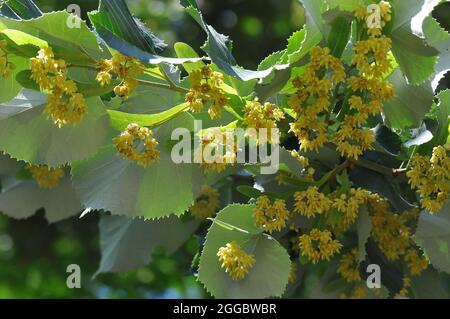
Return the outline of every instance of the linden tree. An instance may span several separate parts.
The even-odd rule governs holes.
[[[98,273],[130,271],[151,262],[153,248],[160,245],[171,255],[194,235],[200,238],[199,250],[192,263],[192,273],[214,298],[300,298],[404,298],[449,297],[444,278],[450,271],[450,92],[436,89],[449,66],[450,35],[430,14],[441,1],[407,0],[299,0],[305,11],[307,23],[287,40],[286,48],[265,58],[257,70],[245,69],[234,59],[232,41],[205,21],[195,0],[180,0],[180,4],[204,32],[205,44],[196,49],[183,42],[174,44],[175,57],[165,53],[167,44],[131,14],[124,0],[100,0],[98,10],[88,13],[88,22],[66,11],[44,13],[30,0],[8,0],[0,8],[0,211],[11,218],[24,219],[44,207],[48,221],[56,222],[75,215],[100,214],[100,243],[102,256]]]

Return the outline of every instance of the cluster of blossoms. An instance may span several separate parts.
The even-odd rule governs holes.
[[[288,103],[289,107],[296,113],[296,120],[290,124],[290,132],[294,133],[298,139],[300,144],[300,149],[305,151],[312,150],[316,151],[324,145],[328,140],[327,134],[328,130],[327,116],[330,112],[332,93],[333,86],[345,81],[345,70],[341,61],[337,58],[331,55],[329,48],[314,47],[310,53],[310,63],[302,76],[293,80],[293,84],[297,91],[294,95],[289,98]],[[321,78],[322,73],[324,74]]]
[[[227,165],[234,165],[237,161],[237,145],[233,142],[235,138],[234,134],[228,131],[224,132],[217,128],[212,128],[200,134],[200,144],[195,153],[195,162],[200,164],[201,167],[205,170],[212,170],[218,172],[220,172],[226,169]]]
[[[448,200],[450,195],[450,158],[448,154],[450,151],[450,144],[446,144],[448,145],[435,147],[431,158],[426,156],[416,155],[413,158],[411,162],[411,167],[407,174],[410,183],[413,188],[417,190],[421,197],[421,206],[433,213],[438,212]]]
[[[253,101],[247,102],[245,109],[244,124],[246,127],[252,129],[250,132],[258,143],[263,144],[267,142],[277,144],[279,143],[279,133],[274,131],[277,127],[277,123],[284,118],[284,112],[278,107],[275,104],[267,102],[262,104],[256,99]],[[266,134],[259,134],[259,129],[266,129]]]
[[[388,260],[393,261],[398,260],[406,251],[410,244],[411,229],[407,224],[407,220],[401,215],[391,212],[388,201],[381,199],[372,199],[370,205],[372,212],[371,218],[372,224],[372,236],[379,248],[387,258]]]
[[[256,225],[260,227],[269,233],[276,231],[280,231],[287,226],[286,225],[289,215],[289,211],[287,210],[285,201],[280,199],[274,200],[273,205],[267,196],[261,196],[257,199],[256,206],[253,210],[253,214],[255,221]]]
[[[16,67],[14,63],[8,61],[8,56],[6,50],[5,50],[7,46],[7,41],[1,39],[0,44],[0,72],[2,77],[4,78],[8,78]]]
[[[299,154],[299,152],[295,150],[291,151],[291,156],[297,160],[301,165],[303,167],[304,179],[307,181],[312,181],[315,173],[315,169],[311,166],[308,158]]]
[[[103,86],[110,85],[113,75],[117,76],[122,81],[114,88],[114,92],[118,95],[126,99],[134,92],[138,85],[136,77],[143,73],[145,69],[145,67],[140,61],[135,58],[130,57],[117,53],[110,59],[103,59],[98,62],[98,67],[99,71],[96,78],[99,83]]]
[[[349,253],[345,254],[340,258],[339,265],[337,271],[348,283],[354,282],[358,282],[362,280],[361,279],[359,268],[359,254],[357,249],[352,249]]]
[[[296,282],[297,280],[298,267],[296,262],[294,261],[292,261],[288,279],[288,283],[292,284]]]
[[[299,241],[299,246],[301,254],[306,257],[314,264],[324,260],[329,261],[334,255],[339,253],[343,245],[337,240],[333,239],[332,233],[326,229],[322,231],[314,227],[308,234],[304,234],[300,236]]]
[[[56,187],[64,176],[64,171],[60,168],[51,168],[46,165],[27,165],[28,170],[40,188],[47,189],[51,189]]]
[[[213,216],[219,207],[219,193],[214,189],[208,186],[203,186],[201,191],[199,195],[194,204],[190,206],[190,211],[195,218],[202,220],[206,219]]]
[[[381,113],[383,104],[394,96],[394,90],[392,84],[384,79],[384,75],[389,69],[391,64],[388,53],[391,47],[391,40],[385,36],[378,38],[371,38],[367,40],[357,42],[354,49],[355,53],[352,63],[358,71],[360,75],[349,77],[347,81],[348,85],[354,94],[348,99],[349,108],[349,112],[344,118],[339,129],[336,134],[335,139],[337,146],[337,150],[344,156],[357,159],[367,150],[371,148],[375,139],[371,130],[364,128],[368,120],[370,115],[376,115]]]
[[[423,271],[427,269],[429,265],[429,261],[422,255],[422,257],[419,253],[417,249],[412,248],[405,254],[404,259],[412,276],[419,276]]]
[[[332,207],[339,212],[339,216],[334,226],[334,230],[338,233],[342,233],[348,230],[356,221],[359,215],[360,207],[367,203],[370,197],[373,196],[370,192],[361,188],[352,188],[346,193],[342,193],[339,191],[334,192],[330,196],[333,202]]]
[[[361,6],[356,9],[355,15],[357,19],[363,21],[363,27],[367,29],[367,33],[371,36],[382,36],[382,30],[385,26],[387,22],[391,21],[392,18],[391,7],[390,3],[386,1],[382,1],[376,6]]]
[[[305,191],[296,192],[294,196],[295,199],[294,212],[298,213],[308,218],[311,218],[328,212],[332,204],[332,202],[325,194],[321,193],[317,187],[311,186]]]
[[[86,114],[88,109],[82,94],[78,93],[78,89],[75,82],[67,78],[67,66],[64,60],[55,60],[53,50],[49,47],[40,49],[37,56],[31,59],[31,78],[37,82],[41,89],[50,93],[47,100],[45,111],[60,128],[67,124],[75,124],[80,122]]]
[[[113,139],[116,144],[116,148],[119,154],[123,156],[125,159],[135,161],[141,166],[146,167],[158,159],[160,155],[160,151],[157,149],[158,143],[154,137],[152,131],[145,127],[140,127],[136,122],[128,125],[127,129],[118,136]]]
[[[191,88],[185,97],[186,102],[188,102],[190,110],[193,112],[202,112],[205,105],[209,105],[208,113],[212,119],[218,118],[222,115],[222,110],[226,105],[228,101],[224,91],[221,87],[223,83],[223,75],[220,73],[212,70],[208,65],[190,73],[189,78],[191,82]]]
[[[403,286],[399,292],[395,295],[395,298],[407,298],[409,294],[409,290],[411,286],[411,280],[408,276],[404,276],[403,280]]]
[[[337,150],[344,156],[357,159],[367,150],[371,149],[375,139],[371,130],[364,128],[368,120],[370,115],[374,116],[381,113],[383,104],[389,100],[394,96],[394,90],[392,85],[389,81],[385,80],[385,75],[391,67],[391,62],[389,58],[389,53],[392,43],[391,39],[385,36],[381,32],[385,22],[390,20],[390,7],[389,3],[383,1],[379,4],[382,20],[379,26],[373,26],[369,23],[364,25],[368,27],[369,39],[356,42],[354,49],[354,56],[352,60],[352,65],[358,72],[358,76],[350,76],[347,80],[348,87],[354,92],[348,99],[349,111],[345,116],[335,136],[335,141],[337,145]],[[356,11],[355,15],[358,19],[367,18],[370,14],[365,6]]]
[[[417,222],[420,212],[416,209],[400,214],[396,214],[391,211],[387,201],[374,195],[369,202],[369,206],[371,209],[372,237],[381,251],[389,261],[398,261],[402,256],[412,276],[419,276],[423,271],[427,269],[429,262],[415,247],[411,240],[411,236],[413,233],[413,227]]]
[[[339,213],[339,217],[334,227],[336,232],[342,233],[349,229],[352,224],[356,221],[361,206],[366,203],[371,193],[360,188],[356,189],[350,189],[347,193],[343,193],[339,190],[327,195],[319,191],[319,189],[315,186],[311,186],[305,191],[296,192],[294,196],[295,200],[294,208],[294,212],[306,217],[311,218],[321,215],[329,214],[335,208]]]
[[[221,266],[232,279],[237,280],[241,280],[245,278],[249,271],[255,264],[255,260],[254,256],[246,253],[239,245],[239,244],[234,241],[230,243],[227,243],[225,247],[221,247],[217,253],[220,262],[222,263]]]

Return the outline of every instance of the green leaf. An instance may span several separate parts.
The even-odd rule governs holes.
[[[96,30],[101,36],[104,29],[112,33],[116,36],[124,40],[128,43],[144,51],[154,54],[159,53],[165,49],[167,45],[163,41],[159,39],[138,20],[132,16],[124,0],[100,0],[98,10],[88,15]],[[104,39],[109,45],[109,42]]]
[[[185,43],[179,42],[178,42],[174,44],[174,49],[176,53],[179,58],[196,58],[200,57],[198,55],[192,47]],[[191,73],[192,71],[200,69],[205,66],[205,64],[202,60],[198,62],[192,62],[184,63],[183,66],[186,71],[186,72]]]
[[[126,113],[118,111],[112,110],[108,110],[111,120],[111,126],[118,130],[122,130],[126,128],[130,123],[136,123],[142,126],[146,126],[151,127],[158,126],[168,121],[183,112],[188,108],[188,103],[183,103],[168,110],[160,113],[154,114],[136,114]]]
[[[184,95],[175,92],[169,89],[154,87],[139,86],[129,98],[125,100],[119,97],[116,97],[105,103],[108,108],[123,112],[138,114],[152,114],[164,112],[178,105],[184,101]]]
[[[19,162],[13,159],[9,156],[0,152],[0,177],[14,174],[24,165]]]
[[[366,244],[370,236],[372,229],[372,225],[371,221],[367,207],[363,206],[360,210],[358,219],[356,225],[357,232],[358,236],[358,242],[359,262],[365,261],[367,253],[366,252]]]
[[[56,56],[64,58],[68,63],[95,64],[94,58],[99,58],[104,57],[104,54],[100,49],[95,35],[90,30],[84,21],[80,21],[80,28],[72,28],[67,25],[68,19],[80,19],[70,14],[66,11],[44,13],[41,17],[35,19],[19,21],[9,19],[4,17],[0,17],[0,21],[8,28],[23,32],[47,42],[53,49]]]
[[[289,63],[290,61],[290,56],[299,52],[301,49],[306,37],[307,31],[303,28],[295,32],[289,37],[287,41],[288,43],[286,50],[282,51],[283,56],[281,58],[281,62],[284,63]]]
[[[415,236],[414,237],[415,241],[422,247],[434,267],[440,271],[450,273],[450,252],[449,248],[450,242],[450,202],[444,205],[441,211],[435,214],[431,214],[425,210],[421,212]]]
[[[89,98],[85,100],[88,106],[88,113],[80,124],[74,125],[67,125],[60,129],[43,113],[46,95],[33,91],[24,90],[15,99],[10,102],[0,105],[0,149],[18,159],[35,164],[47,164],[51,166],[60,166],[72,161],[84,159],[95,154],[100,146],[104,145],[110,136],[109,118],[103,104],[99,98]]]
[[[433,81],[433,88],[435,91],[439,83],[439,82],[450,69],[450,33],[445,30],[441,26],[432,16],[427,16],[423,22],[422,30],[425,37],[425,41],[431,46],[435,48],[439,51],[439,59],[437,64],[435,68],[436,70],[436,74]]]
[[[196,188],[200,182],[201,172],[197,164],[175,164],[171,157],[171,146],[174,142],[171,138],[172,131],[176,128],[186,128],[193,131],[193,117],[186,113],[182,114],[152,131],[159,144],[160,157],[158,161],[145,168],[132,161],[127,160],[121,157],[113,145],[104,146],[93,158],[72,164],[73,183],[78,192],[85,207],[110,211],[113,215],[141,216],[147,218],[158,218],[173,214],[180,215],[191,205],[197,196],[198,192]]]
[[[208,55],[211,59],[222,71],[243,81],[247,81],[255,79],[264,79],[273,73],[278,68],[276,67],[260,71],[248,70],[239,67],[231,52],[232,45],[230,39],[226,36],[217,32],[213,27],[205,23],[199,10],[195,6],[190,6],[185,9],[207,34],[207,40],[202,48]],[[280,68],[285,68],[285,66]]]
[[[390,153],[396,155],[400,153],[401,147],[401,140],[399,136],[393,131],[387,127],[383,125],[378,125],[373,129],[376,141],[383,149]]]
[[[152,221],[148,221],[141,219],[132,219],[120,216],[102,216],[99,223],[100,239],[100,244],[102,257],[99,268],[96,273],[97,274],[108,272],[124,272],[136,269],[144,266],[151,262],[153,249],[159,246],[163,246],[167,255],[171,255],[176,252],[185,241],[191,237],[194,232],[199,226],[200,222],[195,220],[183,223],[178,217],[172,216],[168,218]]]
[[[263,193],[259,190],[253,187],[245,185],[241,185],[236,188],[238,192],[250,198],[257,198],[263,195]]]
[[[58,185],[52,189],[41,189],[33,179],[18,180],[15,175],[24,169],[25,163],[18,161],[0,153],[0,177],[6,177],[7,181],[2,187],[0,194],[0,211],[6,215],[15,219],[24,219],[34,215],[37,210],[44,208],[46,219],[51,223],[57,222],[63,220],[81,212],[81,204],[72,186],[68,171],[65,172],[65,177],[61,179]]]
[[[440,145],[444,145],[449,137],[450,119],[450,90],[442,91],[436,96],[439,98],[439,102],[432,111],[435,113],[438,121],[438,127],[436,132],[432,140],[428,143],[424,145],[420,148],[420,153],[424,154],[431,153],[434,146]]]
[[[420,128],[413,130],[412,129],[412,134],[410,138],[405,142],[402,144],[407,148],[409,148],[413,146],[419,146],[425,144],[429,142],[433,139],[433,134],[428,130],[426,124],[425,126],[425,122]]]
[[[30,0],[7,0],[6,5],[11,9],[21,18],[26,20],[40,17],[42,14],[41,10]]]
[[[326,0],[331,8],[339,7],[339,9],[352,12],[360,6],[367,6],[373,3],[375,1],[369,0]]]
[[[392,207],[396,212],[401,212],[408,211],[414,208],[414,206],[404,199],[401,194],[396,187],[396,181],[391,177],[389,177],[362,167],[357,167],[350,171],[350,179],[354,182],[356,186],[361,187],[370,191],[375,192],[383,196],[388,199]]]
[[[430,79],[431,75],[435,73],[435,67],[437,60],[438,51],[430,46],[427,46],[423,39],[418,37],[412,33],[409,26],[403,26],[392,33],[391,37],[392,39],[392,52],[402,71],[407,78],[409,83],[416,85],[421,84]]]
[[[408,84],[399,69],[396,69],[388,79],[393,85],[395,92],[395,97],[384,104],[385,123],[390,127],[398,129],[403,128],[419,127],[424,118],[425,114],[429,111],[433,103],[433,94],[430,83],[426,82],[417,86]]]
[[[42,40],[37,37],[30,35],[21,31],[10,29],[5,29],[0,32],[6,39],[8,43],[8,50],[11,50],[12,53],[17,51],[17,55],[20,55],[29,58],[33,57],[37,54],[38,48],[48,47],[48,43],[46,41]]]
[[[23,58],[19,56],[9,55],[8,57],[8,61],[14,64],[16,67],[12,72],[10,76],[6,78],[0,75],[0,103],[9,101],[15,97],[20,91],[22,87],[20,83],[16,79],[17,74],[18,74],[25,69],[28,68],[29,63],[28,59]],[[0,115],[2,112],[0,109]]]
[[[208,232],[200,261],[198,279],[215,298],[258,298],[277,297],[282,295],[287,285],[291,262],[286,250],[272,237],[262,234],[260,229],[255,226],[252,214],[253,205],[243,205],[233,204],[219,212]],[[254,256],[256,261],[254,266],[243,280],[232,280],[221,267],[217,254],[219,248],[224,246],[231,241],[235,241],[244,249]],[[217,222],[232,225],[238,229],[228,229],[218,224]]]
[[[44,208],[46,218],[51,224],[68,218],[81,212],[81,204],[71,184],[70,178],[66,177],[60,181],[60,184],[55,188],[50,190],[39,188],[34,181],[25,181],[19,182],[13,187],[9,188],[0,195],[0,211],[10,217],[17,219],[24,219],[30,217],[40,208]]]
[[[344,16],[338,15],[331,23],[331,30],[329,33],[327,41],[328,47],[330,48],[332,55],[339,58],[341,57],[347,44],[348,44],[351,32],[351,26],[352,20]]]
[[[422,9],[425,0],[394,0],[390,1],[392,6],[393,15],[392,26],[392,30],[394,31],[404,26],[409,26],[412,18],[416,16]]]
[[[310,24],[312,30],[318,31],[321,33],[322,37],[326,39],[331,28],[325,22],[322,15],[324,13],[329,9],[327,1],[305,0],[299,0],[305,9],[306,17],[306,25]]]
[[[429,4],[424,5],[424,0],[396,0],[392,1],[393,13],[393,19],[390,23],[392,30],[391,36],[393,43],[392,51],[402,71],[407,78],[409,83],[416,85],[428,80],[434,72],[437,60],[438,51],[427,45],[423,38],[423,34],[416,29],[422,29],[416,24],[421,24],[418,19],[421,15],[428,16],[427,8]]]
[[[449,294],[443,286],[443,279],[437,271],[431,267],[427,268],[420,276],[411,278],[411,289],[416,299],[449,299]]]
[[[311,270],[308,276],[304,279],[305,289],[305,294],[307,298],[312,299],[338,299],[347,286],[342,285],[342,282],[335,280],[340,280],[337,276],[337,264],[335,260],[334,260],[327,264],[326,268],[324,270],[324,264],[319,265],[315,265]]]

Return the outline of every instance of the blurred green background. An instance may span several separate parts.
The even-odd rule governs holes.
[[[40,211],[36,216],[24,221],[17,221],[9,219],[0,214],[0,298],[196,298],[208,296],[190,271],[190,262],[199,245],[194,237],[174,256],[168,257],[162,252],[155,251],[154,261],[149,265],[139,270],[122,274],[112,274],[102,275],[92,280],[99,263],[98,218],[95,214],[81,219],[75,218],[53,225],[48,225]],[[240,65],[254,69],[262,59],[274,51],[281,50],[286,46],[286,38],[304,24],[304,12],[297,0],[200,0],[198,2],[207,22],[212,25],[221,33],[229,35],[234,41],[234,54]],[[131,11],[140,18],[154,31],[169,44],[167,55],[171,55],[170,49],[176,41],[183,41],[198,49],[206,38],[200,29],[183,11],[177,0],[128,0]],[[61,10],[74,3],[80,5],[84,19],[87,12],[97,8],[99,1],[87,0],[34,0],[44,11]],[[70,290],[66,286],[66,267],[72,263],[80,265],[82,272],[82,288]],[[443,26],[450,27],[450,9],[447,4],[436,13]],[[442,86],[449,87],[449,78]]]

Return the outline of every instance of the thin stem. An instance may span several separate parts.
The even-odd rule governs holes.
[[[154,82],[143,80],[137,80],[139,83],[143,85],[155,87],[162,88],[178,92],[183,93],[187,93],[188,91],[188,90],[177,86],[173,86],[169,84],[166,84]]]
[[[378,164],[365,160],[350,160],[351,164],[371,170],[387,176],[391,176],[393,177],[403,175],[406,173],[407,169],[395,169],[391,168]]]
[[[327,177],[325,180],[320,182],[319,187],[320,188],[326,185],[330,182],[340,173],[346,169],[351,165],[351,161],[348,159],[341,164],[335,168],[333,170]]]

